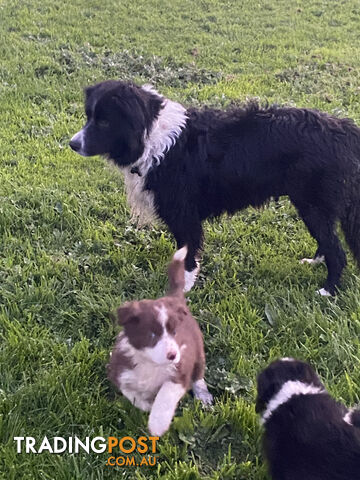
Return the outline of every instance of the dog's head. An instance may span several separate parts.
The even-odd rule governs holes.
[[[102,155],[112,160],[120,166],[126,166],[131,164],[141,157],[144,150],[144,141],[160,111],[163,103],[163,98],[153,90],[139,87],[133,84],[119,81],[106,81],[85,89],[85,108],[87,119],[85,126],[70,139],[70,147],[82,156]]]
[[[131,346],[137,350],[141,351],[148,359],[157,364],[176,364],[180,361],[182,352],[177,340],[177,332],[186,316],[190,314],[186,306],[183,290],[184,284],[184,260],[188,249],[184,247],[176,252],[168,270],[170,288],[167,296],[156,300],[147,300],[128,302],[119,308],[117,312],[119,322],[124,328],[124,332]]]
[[[313,368],[307,363],[290,358],[284,358],[273,362],[258,375],[257,383],[256,413],[263,413],[271,400],[280,390],[285,383],[289,381],[297,381],[307,385],[312,385],[315,387],[324,388],[324,387]]]

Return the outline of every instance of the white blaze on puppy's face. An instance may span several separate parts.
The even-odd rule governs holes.
[[[169,363],[176,364],[180,361],[181,354],[180,349],[178,345],[173,336],[169,334],[166,328],[166,324],[168,319],[168,313],[165,307],[161,306],[161,308],[155,307],[158,313],[158,321],[161,325],[163,329],[163,332],[155,346],[151,347],[146,347],[143,351],[146,356],[152,361],[157,364],[165,364]]]

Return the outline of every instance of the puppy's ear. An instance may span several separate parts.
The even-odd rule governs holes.
[[[311,365],[305,362],[299,361],[294,362],[294,364],[296,368],[296,379],[298,379],[308,384],[312,384],[316,386],[322,388],[326,389],[325,388],[316,372],[312,367]]]
[[[276,378],[276,376],[270,368],[267,368],[259,374],[257,380],[257,396],[256,400],[255,409],[256,413],[262,413],[266,409],[267,405],[274,395],[280,389],[282,384],[280,380]]]
[[[87,101],[95,90],[96,88],[96,86],[88,86],[90,87],[85,87],[84,90],[85,98]]]
[[[134,302],[126,302],[126,303],[117,309],[117,319],[119,324],[121,325],[125,325],[131,322],[134,323],[139,321],[139,309],[136,303]]]
[[[280,385],[277,386],[273,384],[268,389],[264,391],[259,393],[259,386],[258,389],[258,394],[256,399],[255,408],[255,412],[259,414],[260,413],[261,413],[266,409],[267,405],[275,393],[279,390],[280,386]]]
[[[255,412],[258,414],[262,413],[266,408],[266,404],[267,404],[266,400],[265,400],[267,396],[266,393],[267,387],[266,383],[267,383],[264,377],[264,372],[263,372],[258,376],[257,381],[257,394],[255,406]]]

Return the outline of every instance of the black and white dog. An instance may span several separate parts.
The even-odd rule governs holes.
[[[284,358],[270,364],[258,377],[258,394],[256,404],[256,411],[261,414],[261,421],[265,429],[263,442],[265,454],[273,480],[360,480],[360,410],[349,410],[343,405],[335,401],[327,392],[313,369],[306,363],[289,358]]]
[[[336,233],[335,223],[340,220],[347,241],[356,259],[360,264],[360,130],[353,122],[308,109],[270,107],[264,109],[253,103],[245,107],[224,111],[213,109],[186,109],[180,104],[165,98],[148,86],[141,87],[120,81],[107,81],[86,89],[86,106],[87,124],[70,141],[71,148],[82,156],[105,155],[123,170],[129,203],[133,212],[142,221],[148,221],[157,217],[166,224],[175,237],[179,249],[187,243],[189,251],[186,260],[186,290],[191,289],[199,269],[197,259],[202,243],[202,221],[226,212],[233,213],[250,205],[259,207],[272,197],[289,196],[318,245],[314,259],[303,259],[303,262],[315,263],[325,260],[328,270],[328,278],[319,293],[325,296],[334,294],[346,262],[346,257]]]

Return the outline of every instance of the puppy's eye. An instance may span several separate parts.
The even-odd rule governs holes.
[[[176,335],[177,331],[174,329],[172,333],[174,336]]]
[[[107,120],[101,119],[96,122],[97,126],[101,128],[108,128],[109,126],[109,122]]]
[[[156,337],[156,334],[153,332],[151,332],[150,336],[152,340]]]

